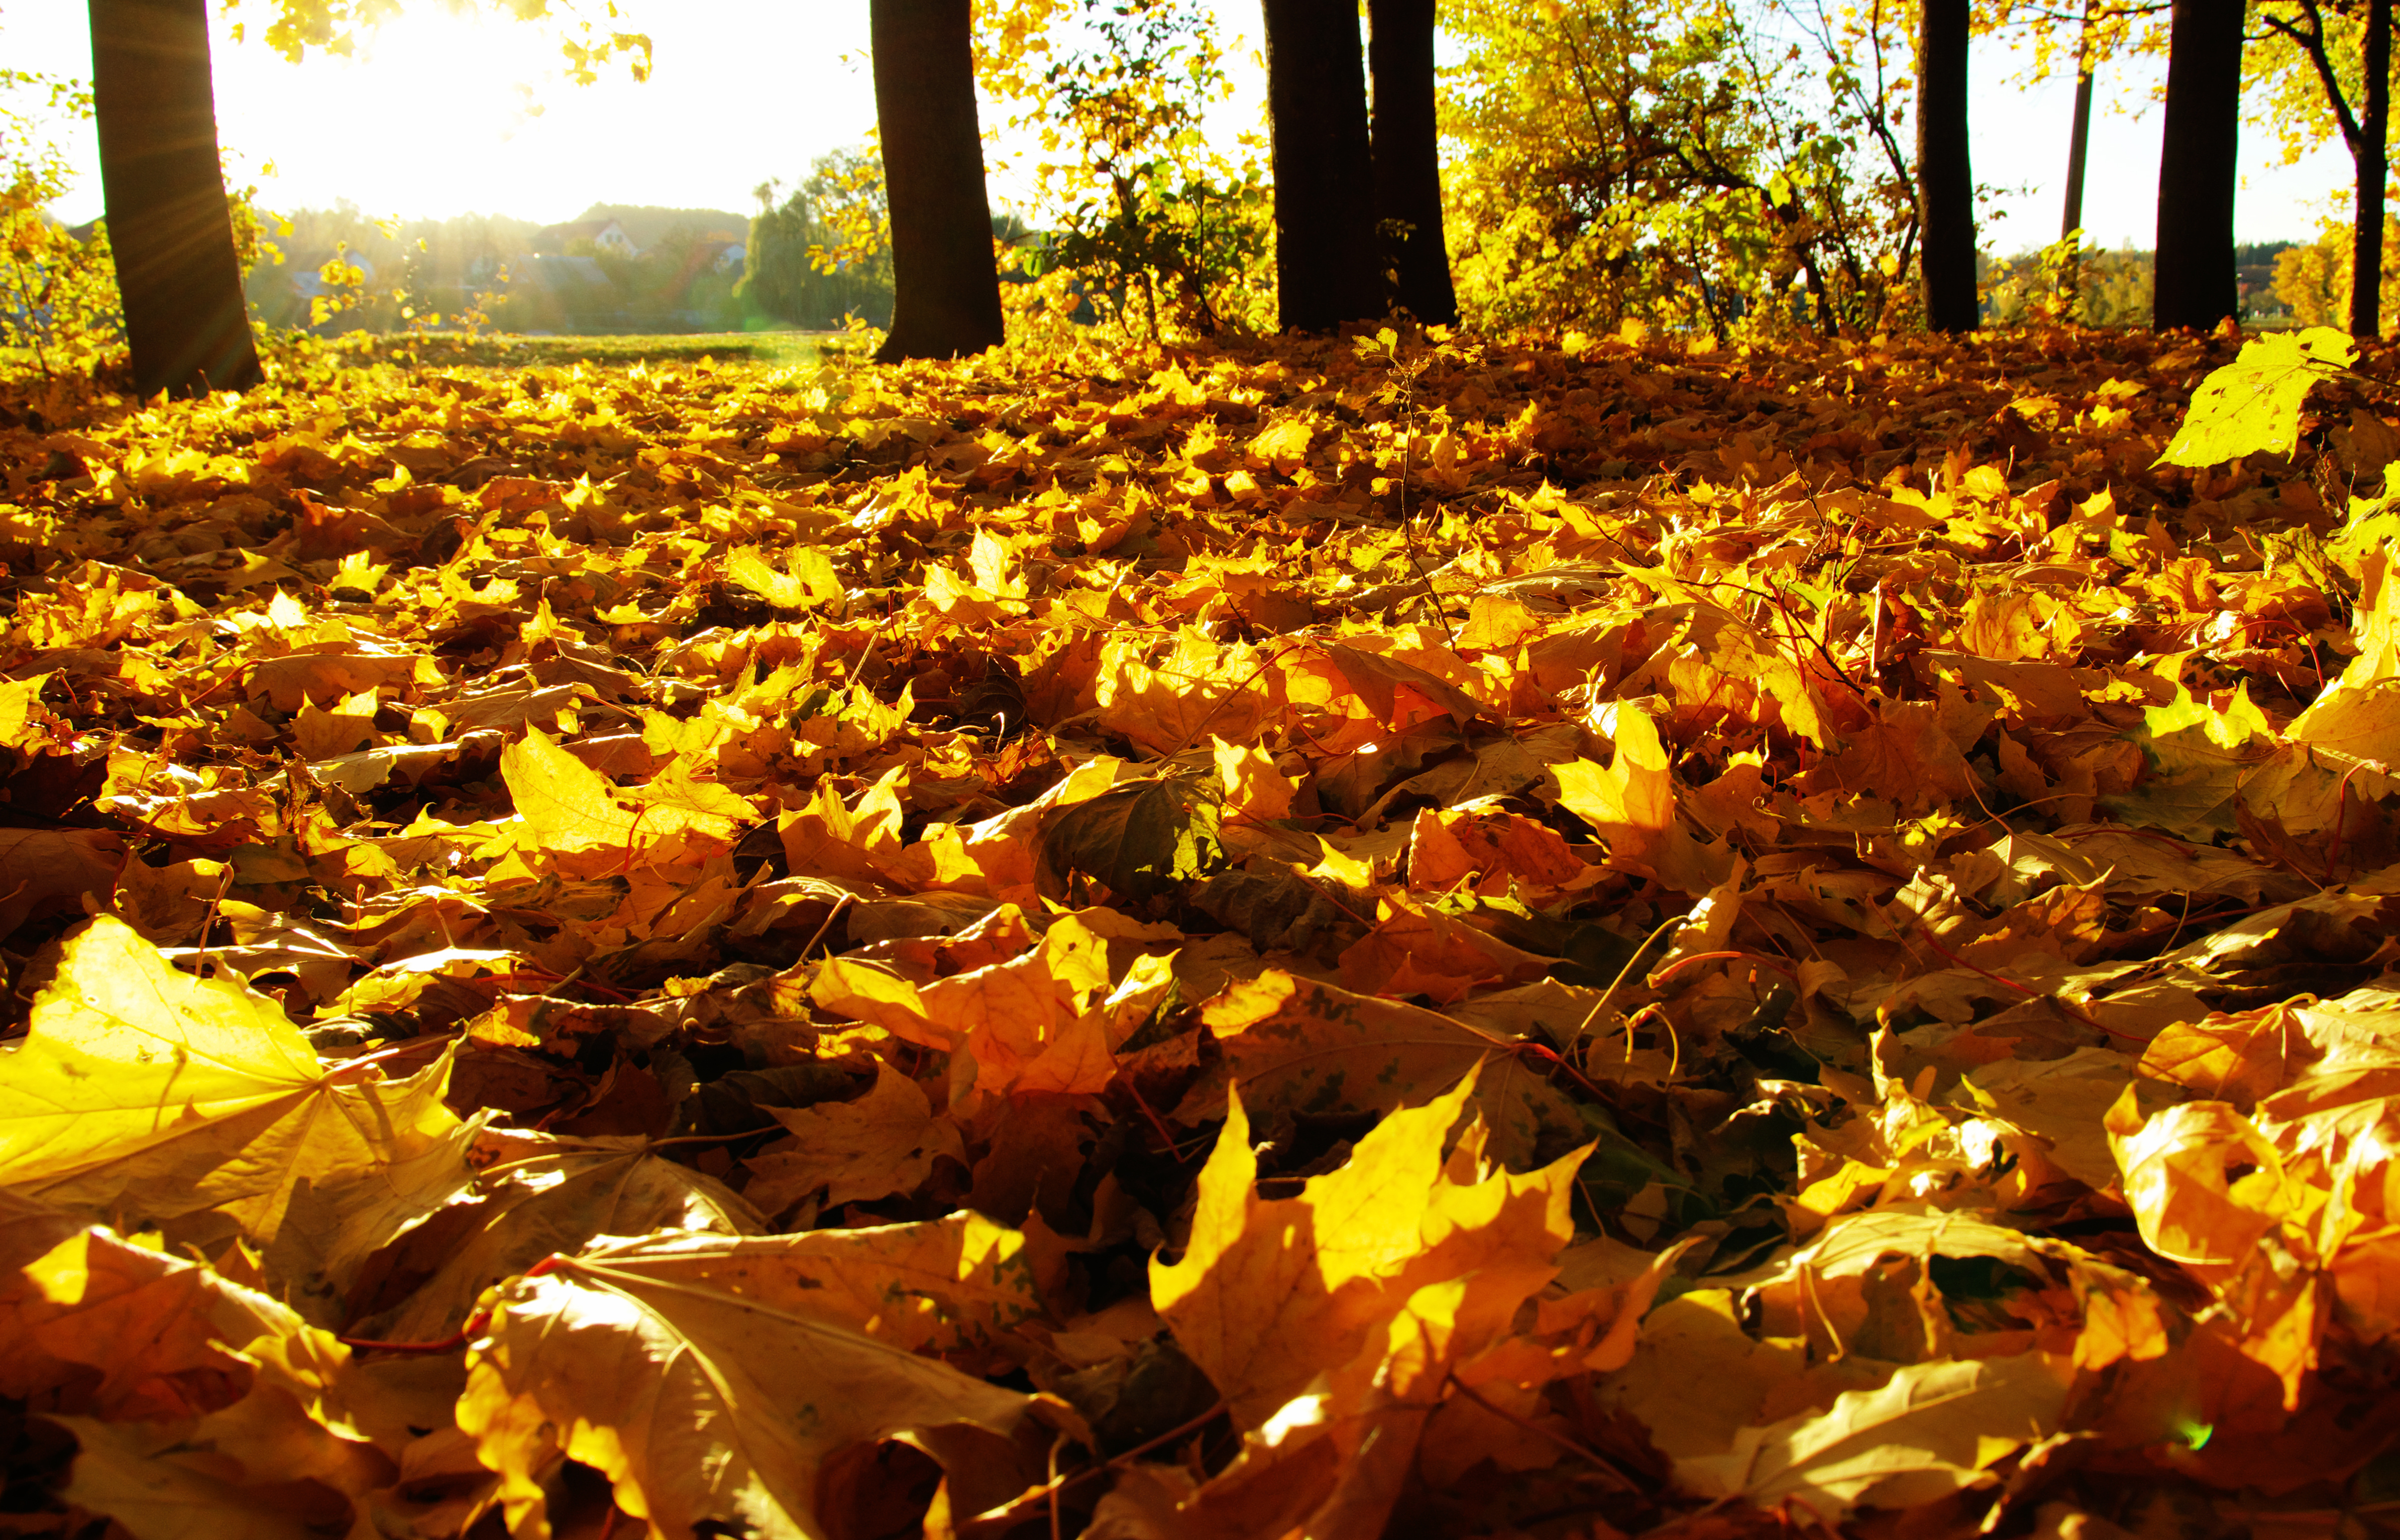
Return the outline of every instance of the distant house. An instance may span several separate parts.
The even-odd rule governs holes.
[[[629,258],[638,254],[638,249],[616,218],[570,222],[544,227],[532,237],[532,250],[539,255],[583,254],[573,251],[580,242],[589,241],[593,252]]]
[[[721,273],[739,273],[744,264],[746,252],[744,244],[738,242],[728,242],[717,251],[715,260],[716,270]]]

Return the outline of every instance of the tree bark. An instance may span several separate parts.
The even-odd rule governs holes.
[[[205,0],[89,0],[96,114],[108,236],[116,266],[135,388],[144,398],[164,391],[182,397],[253,387],[264,377],[250,328],[220,158],[214,114]]]
[[[1436,116],[1435,0],[1369,0],[1369,65],[1372,94],[1370,126],[1374,216],[1398,303],[1424,324],[1455,325],[1458,315],[1444,233]]]
[[[2388,133],[2393,0],[2369,0],[2363,59],[2365,93],[2360,116],[2356,175],[2355,216],[2350,329],[2354,336],[2379,335],[2386,177],[2388,172]]]
[[[2156,252],[2154,328],[2208,330],[2236,314],[2239,296],[2233,238],[2234,201],[2238,179],[2238,132],[2244,0],[2174,0],[2171,16]]]
[[[1979,320],[1972,178],[1969,136],[1969,52],[1970,0],[1923,0],[1919,56],[1919,98],[1917,107],[1917,174],[1922,246],[1920,259],[1930,328],[1955,334],[1974,331]]]
[[[894,294],[893,323],[877,361],[954,357],[1000,345],[1005,336],[975,94],[972,0],[870,0],[870,47],[893,243]]]
[[[1384,312],[1375,236],[1372,164],[1357,7],[1353,0],[1263,0],[1275,225],[1279,322],[1285,330],[1330,331],[1345,321],[1371,319]]]

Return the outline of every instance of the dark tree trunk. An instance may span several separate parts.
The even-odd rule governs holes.
[[[2237,313],[2238,293],[2233,232],[2244,11],[2243,0],[2173,0],[2160,183],[2154,320],[2155,328],[2207,330]]]
[[[870,25],[873,74],[892,232],[894,292],[893,324],[877,360],[955,357],[1002,344],[1004,334],[975,93],[971,0],[870,0]]]
[[[1969,136],[1970,0],[1923,0],[1919,59],[1920,90],[1917,113],[1917,174],[1922,247],[1920,260],[1925,290],[1928,324],[1935,331],[1956,334],[1975,330],[1979,319],[1972,178]]]
[[[1371,141],[1374,213],[1387,269],[1395,275],[1396,300],[1423,324],[1455,325],[1457,307],[1446,247],[1439,163],[1434,58],[1435,0],[1369,0],[1369,66],[1372,88]]]
[[[1276,236],[1279,322],[1285,330],[1330,331],[1345,321],[1370,319],[1384,313],[1375,235],[1371,158],[1357,6],[1350,0],[1263,0]]]
[[[248,320],[216,134],[205,0],[89,0],[96,113],[108,235],[117,277],[136,390],[144,397],[162,391],[184,396],[253,387],[264,379]]]
[[[2369,0],[2363,61],[2365,92],[2358,128],[2355,218],[2350,328],[2354,336],[2379,335],[2386,175],[2388,168],[2389,85],[2393,0]]]
[[[2079,44],[2077,85],[2072,111],[2068,159],[2060,239],[2072,238],[2083,225],[2083,208],[2093,98],[2096,63],[2093,58],[2093,19],[2087,6]]]

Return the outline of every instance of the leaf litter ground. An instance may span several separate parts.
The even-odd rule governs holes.
[[[1629,338],[1551,347],[1289,345],[1120,359],[1083,347],[894,369],[385,367],[292,375],[248,397],[153,406],[20,382],[7,396],[7,803],[0,889],[15,1023],[0,1072],[0,1429],[8,1533],[1001,1535],[2278,1534],[2380,1533],[2397,1516],[2400,991],[2400,585],[2386,580],[2381,470],[2400,442],[2355,385],[2319,398],[2298,457],[2153,470],[2192,389],[2232,343],[2059,334],[1714,353]]]

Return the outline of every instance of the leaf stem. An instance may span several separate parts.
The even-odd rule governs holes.
[[[1548,1441],[1587,1462],[1624,1491],[1636,1492],[1642,1490],[1637,1482],[1613,1462],[1581,1443],[1511,1412],[1489,1400],[1460,1378],[1453,1368],[1450,1372],[1447,1383],[1481,1409],[1524,1431]]]

